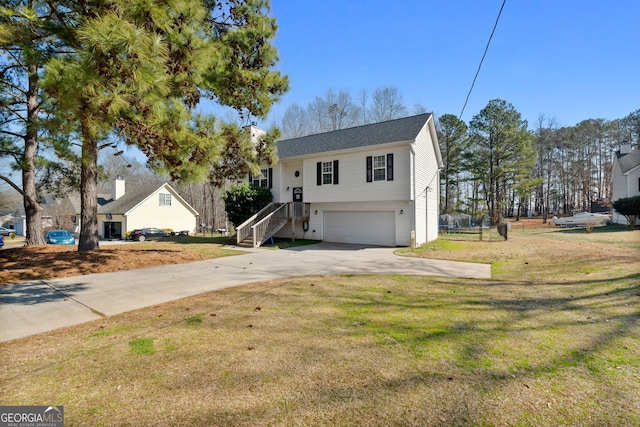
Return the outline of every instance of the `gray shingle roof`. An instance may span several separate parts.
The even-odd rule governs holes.
[[[409,117],[372,124],[285,140],[277,141],[278,155],[280,159],[326,152],[363,147],[403,141],[413,141],[430,117],[432,113],[428,113]]]
[[[142,185],[141,186],[127,185],[125,192],[126,193],[116,200],[98,206],[98,213],[103,214],[109,213],[114,214],[124,214],[134,207],[158,189],[162,187],[162,185],[154,184]]]
[[[638,166],[640,166],[640,149],[636,149],[626,154],[620,155],[618,151],[618,160],[620,167],[622,173],[626,173]]]

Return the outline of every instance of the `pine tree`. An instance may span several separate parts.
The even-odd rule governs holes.
[[[203,95],[235,109],[246,119],[253,116],[264,117],[271,106],[287,88],[287,78],[272,70],[278,58],[275,49],[269,42],[275,35],[275,19],[268,16],[269,3],[261,0],[230,1],[226,3],[179,0],[156,2],[140,0],[115,0],[105,3],[88,3],[74,37],[74,54],[56,58],[48,64],[46,82],[48,92],[59,101],[63,113],[80,123],[82,146],[80,251],[95,249],[98,245],[97,206],[97,159],[99,150],[112,144],[114,134],[145,152],[151,166],[169,172],[173,179],[204,180],[211,168],[226,155],[230,155],[224,130],[231,126],[220,123],[214,118],[194,115],[193,111]],[[256,157],[245,157],[246,161],[256,161]]]
[[[38,200],[36,169],[43,160],[37,156],[42,149],[40,143],[43,131],[41,116],[46,100],[41,90],[41,78],[45,63],[54,55],[58,53],[63,45],[60,37],[64,32],[64,26],[60,15],[55,12],[56,2],[49,2],[33,0],[5,1],[0,8],[0,157],[8,157],[8,164],[21,172],[21,185],[8,176],[1,175],[0,178],[22,195],[26,219],[26,245],[39,245],[45,243],[42,228],[42,213],[43,209]],[[49,159],[48,166],[53,164]]]
[[[453,206],[454,190],[458,184],[458,176],[462,172],[463,160],[463,151],[468,140],[466,123],[455,116],[450,114],[444,114],[438,118],[438,138],[442,155],[444,167],[441,173],[441,178],[444,196],[442,199],[442,212],[448,214],[457,210],[457,206]]]
[[[532,165],[531,160],[535,154],[532,148],[533,135],[527,130],[527,123],[513,105],[503,100],[496,99],[489,102],[487,106],[478,114],[474,116],[470,124],[471,145],[468,157],[471,161],[470,166],[473,174],[482,183],[489,216],[492,224],[496,224],[502,221],[507,193],[507,187],[512,186],[515,180],[519,180],[531,172]],[[530,188],[523,183],[522,188]]]

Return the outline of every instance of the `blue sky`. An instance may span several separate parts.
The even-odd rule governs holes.
[[[393,2],[372,0],[271,0],[272,13],[278,21],[279,29],[275,42],[281,58],[278,68],[290,77],[290,90],[279,105],[274,106],[266,124],[280,119],[287,106],[295,102],[304,106],[330,88],[349,91],[355,96],[364,87],[371,95],[378,86],[397,86],[411,112],[413,104],[420,104],[437,115],[449,113],[459,116],[503,0],[397,0]],[[462,119],[468,121],[493,99],[500,98],[513,104],[533,128],[540,114],[556,119],[559,126],[570,126],[589,118],[617,119],[640,108],[640,1],[634,0],[507,0],[496,31]]]

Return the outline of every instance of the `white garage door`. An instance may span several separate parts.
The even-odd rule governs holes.
[[[324,228],[323,226],[324,233],[323,240],[327,242],[365,244],[385,246],[396,246],[395,229],[395,212],[324,212],[323,216]]]

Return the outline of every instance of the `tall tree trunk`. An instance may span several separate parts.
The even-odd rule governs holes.
[[[99,249],[99,237],[97,219],[97,184],[98,170],[97,166],[98,150],[98,144],[89,134],[87,127],[87,123],[82,123],[83,144],[82,149],[81,184],[81,226],[78,251],[83,251]]]
[[[22,168],[23,196],[26,219],[26,245],[40,245],[45,244],[43,233],[42,212],[42,207],[37,201],[36,179],[35,174],[38,145],[38,137],[37,133],[38,125],[38,81],[37,66],[34,64],[29,65],[27,105],[27,121],[26,126],[24,156]]]

